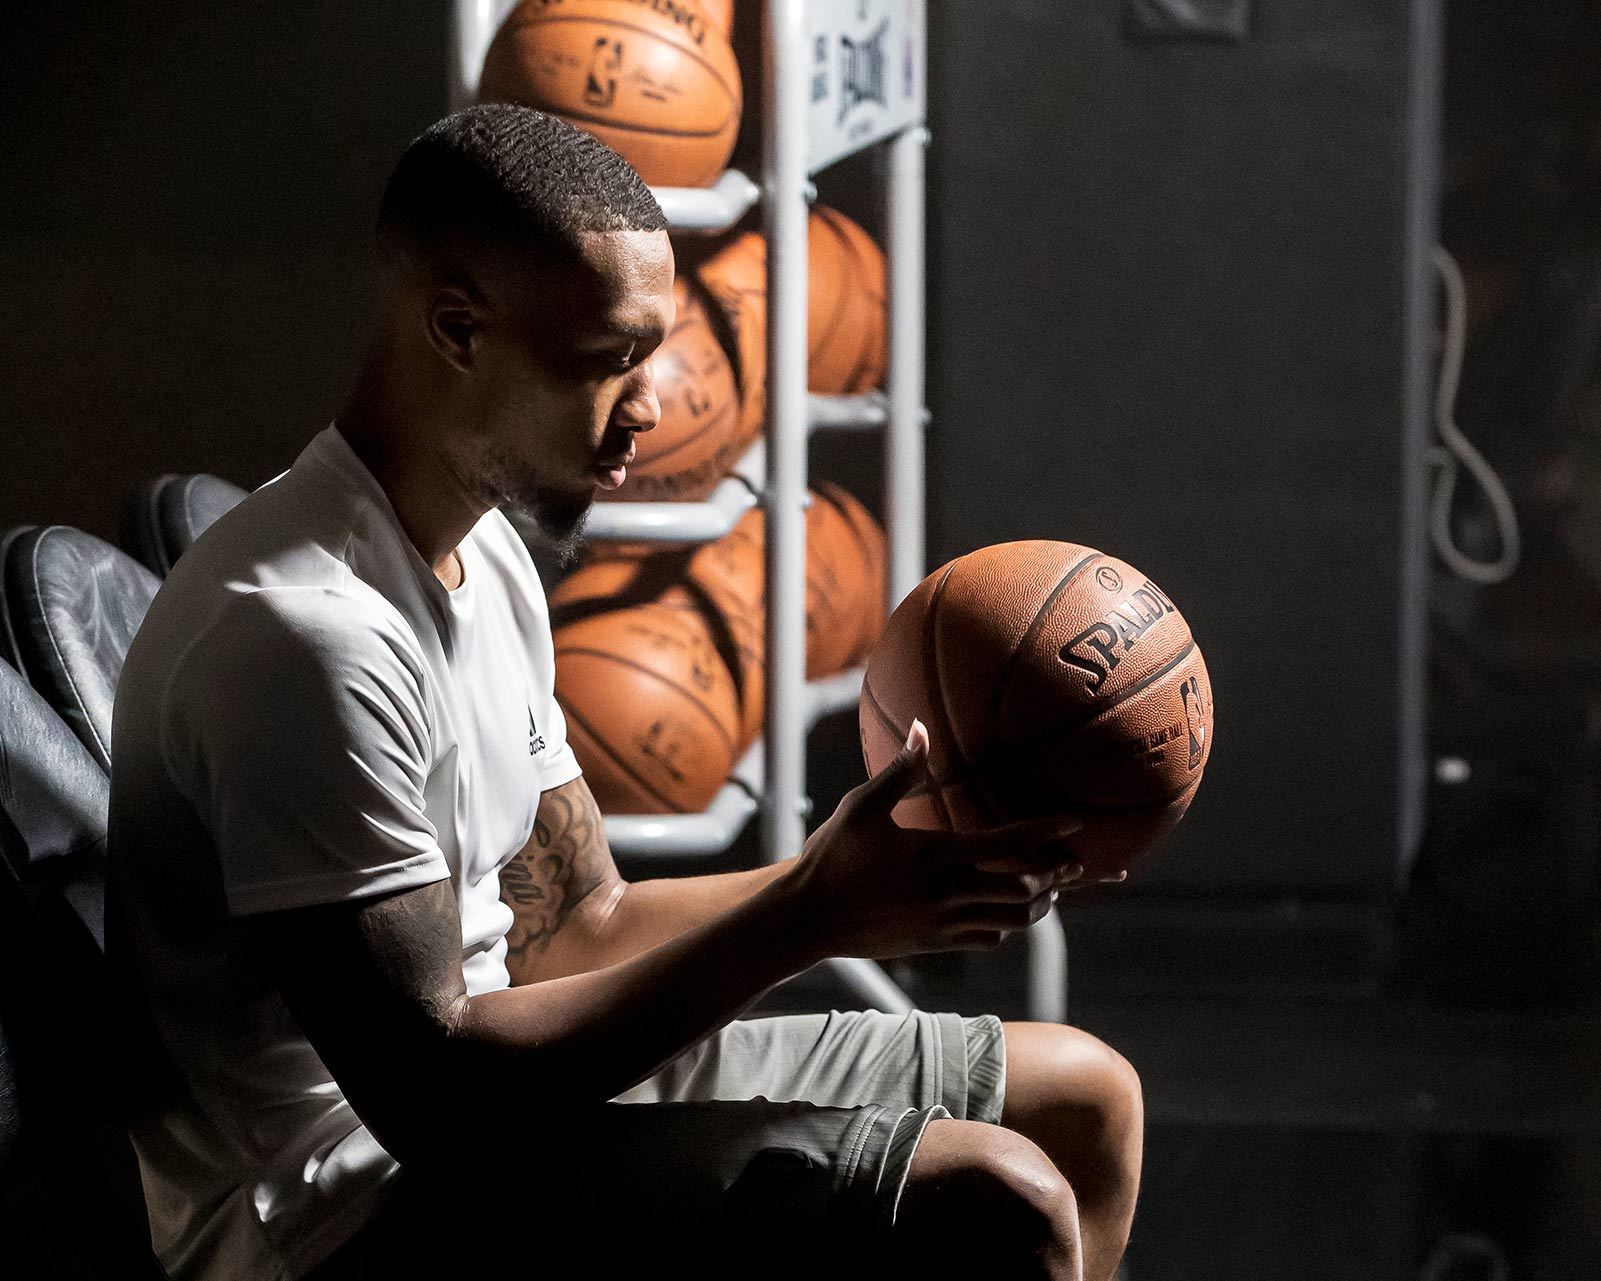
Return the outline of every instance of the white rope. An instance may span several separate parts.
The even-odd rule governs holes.
[[[1459,265],[1443,247],[1435,246],[1433,260],[1444,287],[1446,307],[1445,340],[1435,402],[1434,421],[1441,443],[1430,451],[1431,461],[1439,465],[1430,506],[1430,535],[1437,553],[1449,571],[1466,580],[1483,584],[1503,583],[1516,570],[1521,554],[1521,536],[1516,512],[1507,488],[1491,466],[1460,430],[1454,418],[1466,340],[1466,287]],[[1501,554],[1489,562],[1469,556],[1456,545],[1450,525],[1459,465],[1477,482],[1489,505],[1496,525]]]

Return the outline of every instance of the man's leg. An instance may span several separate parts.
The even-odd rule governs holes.
[[[1004,1023],[1006,1079],[1001,1125],[1027,1137],[1048,1155],[1074,1191],[1081,1226],[1085,1281],[1106,1281],[1113,1276],[1128,1239],[1138,1187],[1143,1146],[1143,1100],[1138,1077],[1128,1062],[1097,1038],[1062,1024]]]
[[[1085,1277],[1079,1212],[1072,1187],[1040,1147],[1022,1135],[994,1124],[948,1119],[930,1120],[913,1156],[894,1228],[891,1255],[901,1266],[885,1267],[884,1277],[970,1277],[990,1281],[1081,1281]]]

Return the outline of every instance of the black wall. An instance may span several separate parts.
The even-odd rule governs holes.
[[[212,471],[249,486],[275,475],[335,410],[359,343],[370,289],[369,229],[385,176],[408,139],[445,110],[446,3],[270,0],[220,5],[184,0],[96,0],[91,5],[17,6],[6,17],[0,88],[0,287],[7,337],[0,349],[0,425],[9,462],[0,471],[0,522],[64,521],[112,536],[124,496],[136,482],[164,470]]]
[[[932,342],[931,563],[998,540],[1044,537],[1086,543],[1125,557],[1160,582],[1188,617],[1216,683],[1217,742],[1197,801],[1172,843],[1130,886],[1351,893],[1387,885],[1402,849],[1399,771],[1417,768],[1415,691],[1420,675],[1417,529],[1408,529],[1405,497],[1421,476],[1417,305],[1420,259],[1407,245],[1429,195],[1412,184],[1429,167],[1428,90],[1411,69],[1421,40],[1409,0],[1216,0],[1179,6],[1144,0],[967,0],[933,6],[931,245]],[[1221,19],[1211,32],[1152,31],[1170,12]]]

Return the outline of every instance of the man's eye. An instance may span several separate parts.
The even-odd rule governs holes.
[[[629,372],[638,364],[639,359],[634,348],[625,352],[613,351],[598,353],[593,358],[594,366],[609,373],[617,374]]]

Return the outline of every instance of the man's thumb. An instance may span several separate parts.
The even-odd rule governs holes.
[[[929,742],[926,728],[920,720],[914,718],[905,744],[889,764],[865,784],[866,799],[875,807],[886,813],[927,777],[926,764],[929,748]]]

